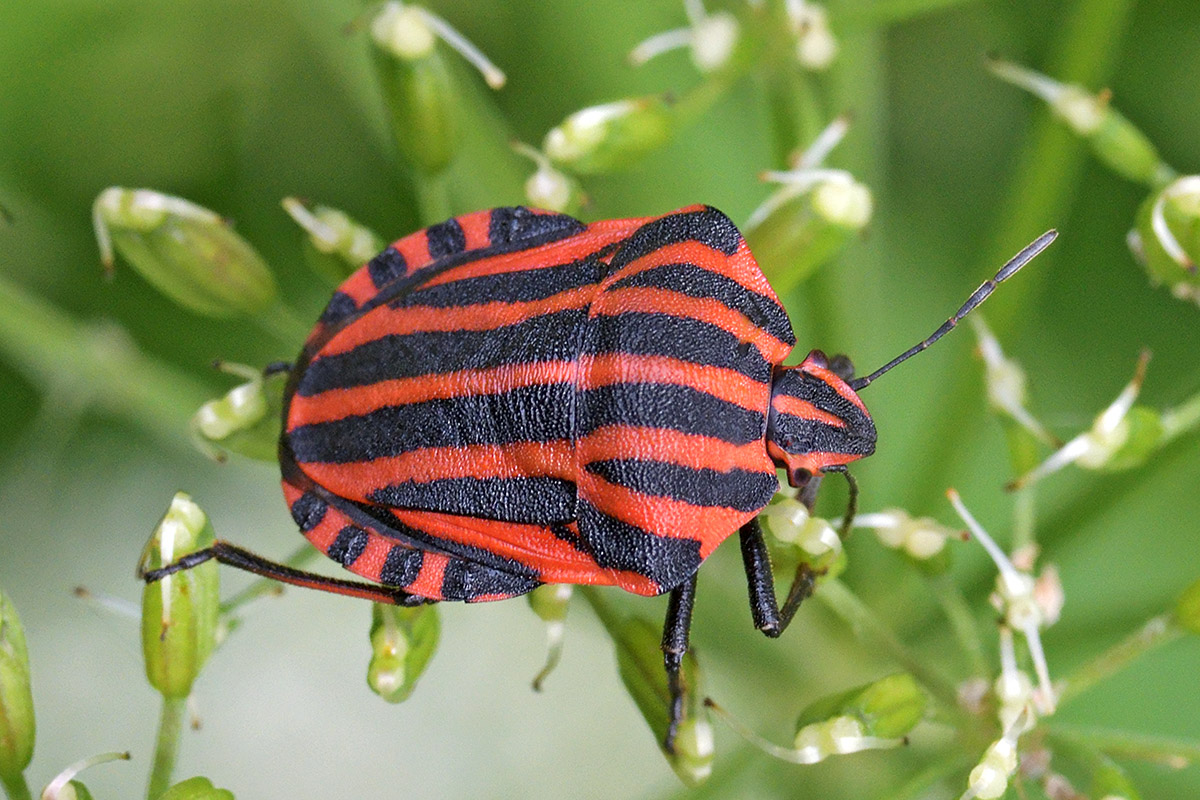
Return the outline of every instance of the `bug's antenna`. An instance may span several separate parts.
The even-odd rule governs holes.
[[[1045,249],[1058,236],[1057,231],[1052,229],[1041,235],[1012,258],[991,278],[979,286],[956,313],[945,322],[930,336],[868,375],[848,382],[851,389],[857,392],[891,369],[909,358],[926,349],[951,330],[969,313],[983,302],[999,284],[1015,273]]]

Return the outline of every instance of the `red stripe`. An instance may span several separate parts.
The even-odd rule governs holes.
[[[721,472],[737,469],[774,473],[775,466],[767,455],[763,442],[757,441],[742,445],[735,445],[711,437],[699,436],[668,429],[621,426],[608,426],[581,438],[578,443],[578,463],[582,465],[593,461],[619,459],[651,458],[695,469],[710,469]]]
[[[621,383],[662,383],[686,386],[709,394],[752,411],[766,414],[770,397],[770,387],[736,371],[720,367],[690,363],[668,357],[618,353],[599,356],[581,356],[579,360],[579,387],[584,390]]]
[[[804,419],[826,423],[832,426],[845,428],[846,424],[844,420],[834,414],[821,410],[808,401],[791,395],[777,394],[771,400],[772,407],[778,412],[784,413]]]

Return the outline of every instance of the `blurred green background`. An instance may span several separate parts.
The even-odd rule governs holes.
[[[1123,243],[1145,190],[1109,173],[1034,100],[988,76],[981,59],[989,51],[1100,89],[1157,144],[1166,161],[1186,174],[1200,167],[1200,5],[1191,0],[843,1],[828,4],[842,51],[829,73],[814,82],[823,108],[854,113],[854,127],[833,158],[875,191],[876,217],[862,240],[786,299],[802,345],[846,352],[870,369],[926,334],[1009,255],[1049,226],[1061,229],[1060,241],[997,296],[989,319],[1030,376],[1033,409],[1064,438],[1082,429],[1127,381],[1141,347],[1154,351],[1144,401],[1169,407],[1200,391],[1200,310],[1150,286]],[[270,261],[289,304],[315,319],[329,291],[301,262],[299,232],[278,206],[286,194],[337,206],[392,239],[419,226],[411,185],[394,152],[363,35],[343,32],[362,6],[350,0],[176,0],[39,0],[0,7],[0,198],[15,220],[0,230],[3,278],[70,320],[83,348],[137,349],[178,376],[181,395],[202,399],[229,386],[208,367],[214,357],[255,364],[292,357],[300,343],[274,340],[246,322],[203,319],[177,308],[120,263],[114,281],[103,281],[89,218],[92,199],[106,186],[148,187],[189,198],[226,216]],[[203,728],[185,734],[177,777],[203,773],[243,798],[402,796],[663,797],[683,792],[618,681],[608,640],[582,603],[570,615],[565,660],[539,696],[527,688],[543,657],[541,626],[522,601],[443,609],[443,644],[412,700],[387,706],[365,688],[369,608],[349,599],[292,591],[259,604],[206,668],[193,695]],[[99,768],[86,777],[97,797],[135,797],[143,788],[159,703],[143,677],[135,623],[74,600],[74,585],[136,601],[134,561],[175,489],[188,490],[211,515],[219,535],[276,557],[299,543],[270,466],[239,460],[216,466],[189,447],[184,427],[193,407],[165,408],[155,421],[95,405],[93,387],[50,358],[37,368],[0,343],[0,582],[22,613],[29,635],[40,734],[30,780],[39,787],[70,761],[102,750],[131,749],[135,762]],[[1067,599],[1063,620],[1045,634],[1052,673],[1061,677],[1159,611],[1200,572],[1200,449],[1193,435],[1131,474],[1105,475],[1068,470],[1039,493],[1039,540],[1061,571]],[[509,85],[492,95],[464,68],[465,102],[494,105],[514,136],[533,143],[574,109],[631,95],[688,88],[699,78],[679,52],[633,70],[625,57],[636,42],[685,21],[678,0],[569,2],[478,0],[431,4],[508,72]],[[986,410],[972,335],[964,330],[865,393],[881,432],[879,453],[858,469],[865,511],[894,505],[953,521],[942,493],[951,484],[1002,543],[1012,514],[1002,429]],[[709,672],[711,692],[758,730],[782,742],[805,702],[887,671],[813,603],[781,642],[767,642],[751,628],[737,548],[725,546],[702,572],[693,640]],[[714,204],[742,223],[769,191],[755,177],[774,164],[763,91],[744,80],[682,136],[622,174],[588,180],[588,219],[653,214],[698,201]],[[1163,649],[1060,711],[1061,719],[1166,735],[1200,737],[1200,643],[1193,638]],[[719,724],[713,796],[873,798],[931,758],[928,746],[795,768],[750,753]],[[912,572],[865,534],[852,540],[847,581],[930,659],[953,651],[940,617]],[[450,191],[454,212],[519,202],[525,164],[459,162]],[[976,547],[958,546],[954,574],[985,626],[993,571]],[[1145,797],[1200,796],[1200,771],[1132,766]],[[661,619],[663,601],[634,601],[624,606]],[[244,586],[245,576],[224,571],[226,587]]]

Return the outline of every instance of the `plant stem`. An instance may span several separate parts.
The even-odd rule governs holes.
[[[990,668],[984,654],[982,643],[974,617],[962,592],[954,580],[943,574],[929,579],[933,596],[942,608],[951,626],[952,631],[961,648],[968,658],[972,675],[987,677],[990,673]]]
[[[185,713],[186,698],[170,698],[164,696],[156,739],[154,758],[147,789],[147,800],[157,800],[170,786],[176,760]]]
[[[935,668],[907,648],[882,622],[871,609],[844,584],[834,578],[821,582],[814,596],[850,626],[852,632],[868,648],[879,648],[908,671],[931,695],[949,709],[959,713],[957,692],[953,683]]]
[[[1200,741],[1179,739],[1119,731],[1075,727],[1054,722],[1049,722],[1044,725],[1052,739],[1058,739],[1072,746],[1098,750],[1112,757],[1131,759],[1160,764],[1176,769],[1180,769],[1200,761]]]
[[[1000,213],[984,246],[980,248],[982,264],[974,271],[988,275],[1018,247],[1047,228],[1066,219],[1086,156],[1086,144],[1040,108],[1034,129],[1018,156]],[[1133,0],[1077,0],[1054,36],[1058,49],[1048,60],[1047,73],[1062,81],[1090,85],[1103,84],[1120,45]],[[971,400],[978,382],[974,370],[954,369],[938,395],[938,401],[929,404],[924,448],[910,454],[910,462],[928,465],[924,470],[914,471],[914,485],[900,496],[908,497],[902,505],[914,509],[928,508],[950,483],[946,474],[954,462],[939,455],[957,449],[977,423],[976,405]],[[1001,337],[1013,328],[1024,300],[1050,279],[1050,270],[1034,268],[997,294],[988,309],[992,330]]]
[[[8,800],[32,800],[32,796],[30,790],[23,774],[18,774],[12,777],[4,776],[0,776],[0,785],[3,785]]]
[[[1123,669],[1138,658],[1151,650],[1181,637],[1184,632],[1169,613],[1149,619],[1141,628],[1083,666],[1067,679],[1059,695],[1060,705],[1087,691],[1097,684]]]

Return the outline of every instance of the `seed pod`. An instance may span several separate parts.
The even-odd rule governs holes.
[[[0,779],[16,780],[30,763],[35,741],[35,718],[31,691],[30,672],[27,647],[23,627],[15,608],[6,594],[0,590]]]
[[[368,669],[367,682],[372,691],[388,702],[399,704],[410,696],[436,649],[440,634],[440,621],[437,608],[432,605],[409,607],[390,606],[376,603],[372,607],[372,623],[370,631],[372,654]]]
[[[322,205],[309,206],[296,198],[288,197],[282,201],[283,207],[296,223],[308,234],[304,241],[304,257],[314,272],[334,285],[338,284],[382,250],[386,243],[379,235],[340,210]]]
[[[142,603],[142,643],[147,677],[152,685],[167,698],[186,698],[203,664],[216,644],[219,606],[219,587],[216,561],[208,561],[195,567],[166,577],[144,587]],[[185,493],[179,492],[176,496],[148,542],[141,561],[141,572],[163,567],[190,553],[203,549],[212,543],[214,534],[206,514]]]
[[[216,213],[180,198],[145,189],[135,190],[113,187],[103,190],[93,205],[93,220],[103,263],[109,272],[113,270],[114,250],[158,289],[179,304],[199,314],[216,317],[259,313],[276,300],[277,286],[262,257]]]
[[[630,167],[642,156],[666,143],[676,128],[671,105],[661,96],[649,96],[585,108],[575,112],[546,134],[542,149],[551,161],[580,174],[594,174],[615,171]]]
[[[927,697],[913,678],[908,673],[895,673],[878,680],[821,699],[809,705],[801,714],[797,722],[797,735],[805,727],[837,718],[849,717],[862,725],[861,735],[890,739],[897,739],[909,733],[923,718],[928,702]]]

